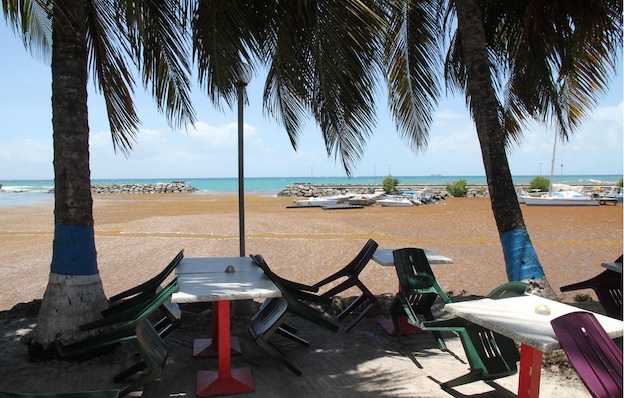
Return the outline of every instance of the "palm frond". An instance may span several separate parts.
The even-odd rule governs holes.
[[[139,121],[132,98],[135,82],[127,66],[127,55],[120,51],[120,46],[127,54],[130,50],[127,41],[127,31],[124,24],[118,18],[116,5],[113,1],[103,0],[101,1],[87,2],[87,46],[89,50],[89,64],[93,74],[94,83],[103,96],[107,109],[114,147],[127,154],[132,147],[137,135]]]
[[[390,8],[390,20],[384,60],[387,71],[390,110],[394,116],[396,127],[412,150],[421,150],[427,147],[428,131],[432,122],[432,115],[440,95],[440,84],[438,78],[441,67],[441,32],[438,27],[438,10],[432,2],[424,1],[414,1],[412,2],[401,2],[396,6]],[[460,79],[456,79],[456,84],[461,84]]]
[[[38,0],[1,0],[3,13],[7,24],[12,28],[15,33],[20,35],[25,48],[29,50],[34,57],[42,59],[48,59],[51,53],[52,38],[51,16],[52,9],[50,1]]]
[[[209,98],[215,105],[220,106],[220,100],[224,99],[231,107],[237,98],[235,85],[240,75],[242,63],[254,64],[248,48],[254,48],[257,44],[258,31],[263,29],[261,22],[261,15],[255,11],[257,7],[264,7],[263,3],[251,0],[241,1],[215,0],[217,1],[203,1],[198,3],[192,14],[193,46],[194,51],[193,56],[197,63],[199,83],[207,92]]]
[[[136,39],[133,44],[136,60],[142,73],[142,79],[144,86],[150,90],[157,103],[159,111],[164,112],[168,120],[177,128],[195,120],[195,112],[190,101],[191,84],[190,80],[191,68],[189,45],[185,19],[187,12],[179,2],[174,0],[129,1],[126,11],[126,20],[131,36]]]

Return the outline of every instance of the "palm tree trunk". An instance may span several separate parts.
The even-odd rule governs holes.
[[[505,149],[506,145],[499,113],[500,108],[492,82],[486,47],[486,38],[480,11],[474,0],[456,0],[458,30],[467,71],[467,81],[466,94],[475,123],[481,149],[491,201],[493,213],[498,229],[502,244],[508,278],[511,281],[535,281],[537,290],[541,290],[543,295],[554,298],[554,293],[548,283],[527,231],[514,186]]]
[[[90,186],[89,153],[89,132],[87,112],[87,63],[85,6],[82,0],[58,0],[54,2],[53,25],[52,76],[52,95],[55,189],[55,226],[50,278],[43,300],[36,327],[28,342],[30,356],[54,356],[57,344],[71,341],[84,336],[78,329],[78,325],[94,319],[107,304],[97,266]]]

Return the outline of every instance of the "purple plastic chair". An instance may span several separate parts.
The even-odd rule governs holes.
[[[588,280],[561,287],[560,290],[563,292],[585,289],[593,289],[605,311],[606,315],[622,320],[623,318],[623,300],[622,285],[623,283],[622,274],[611,270],[605,270],[600,274]],[[622,263],[622,255],[615,262]]]
[[[572,312],[552,320],[551,324],[558,339],[570,362],[593,397],[598,398],[610,398],[614,397],[621,398],[623,392],[622,379],[623,353],[605,331],[592,313],[584,312]]]

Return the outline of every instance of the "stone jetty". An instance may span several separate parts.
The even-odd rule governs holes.
[[[315,185],[308,183],[296,183],[286,187],[276,195],[278,196],[295,197],[300,197],[304,198],[351,194],[360,195],[365,195],[383,192],[382,185],[376,185]],[[450,196],[445,186],[419,185],[398,185],[396,189],[398,193],[411,190],[416,191],[426,189],[430,195],[438,195],[443,198]],[[484,197],[488,196],[487,187],[475,186],[468,186],[468,190],[467,197]]]
[[[188,193],[197,191],[196,188],[182,181],[174,181],[170,183],[140,184],[114,184],[106,185],[100,184],[92,185],[91,188],[92,193],[97,194],[120,194],[143,193],[161,194],[168,193]]]

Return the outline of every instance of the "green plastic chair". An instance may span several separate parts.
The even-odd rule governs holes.
[[[87,331],[86,327],[93,328],[112,324],[106,318],[140,305],[153,299],[156,294],[160,291],[162,285],[180,263],[184,257],[184,250],[181,250],[167,266],[157,275],[141,284],[111,297],[110,298],[112,305],[108,308],[102,311],[103,320],[95,321],[83,326]]]
[[[162,289],[161,285],[180,263],[184,256],[184,252],[182,249],[169,264],[157,275],[144,283],[111,297],[112,306],[101,312],[102,318],[79,326],[81,330],[86,331],[98,328],[103,328],[130,321],[136,317]],[[159,318],[152,316],[153,320],[152,324],[163,339],[179,326],[181,322],[181,311],[178,305],[168,298],[158,307],[161,314]],[[145,368],[145,363],[141,360],[114,377],[114,382],[121,382],[141,370]]]
[[[290,327],[282,328],[282,326],[288,313],[288,304],[285,298],[271,298],[264,301],[266,303],[252,319],[248,328],[249,333],[257,344],[268,353],[279,360],[290,370],[299,376],[303,373],[293,364],[289,360],[278,347],[273,344],[269,339],[275,332],[294,341],[306,347],[309,346],[309,342],[301,338],[294,333]]]
[[[447,304],[451,302],[436,280],[423,249],[407,248],[393,251],[394,262],[400,284],[400,290],[395,297],[391,306],[390,312],[396,333],[395,334],[403,351],[404,345],[399,326],[399,317],[406,314],[411,324],[420,325],[417,315],[422,315],[426,320],[431,321],[435,319],[430,308],[438,297]],[[432,331],[440,349],[445,350],[446,346],[439,332]]]
[[[268,353],[278,359],[297,376],[302,374],[273,343],[268,340],[276,333],[307,347],[310,343],[296,335],[297,329],[284,323],[288,313],[325,328],[333,332],[338,332],[340,326],[321,312],[305,303],[301,297],[292,294],[291,290],[285,287],[279,278],[270,269],[261,255],[252,255],[253,260],[264,272],[267,276],[281,291],[282,297],[265,299],[258,312],[253,316],[248,328],[250,334],[256,343]]]
[[[449,331],[456,332],[459,336],[466,354],[470,368],[469,373],[449,381],[441,383],[441,387],[446,389],[480,380],[489,381],[515,374],[517,370],[517,363],[521,357],[514,341],[504,336],[460,318],[451,318],[453,319],[422,322],[423,330],[440,331]]]
[[[67,393],[53,394],[22,393],[0,392],[0,398],[115,398],[119,397],[119,390],[102,390],[98,391],[77,392]]]
[[[287,290],[290,295],[300,300],[326,305],[330,305],[332,301],[330,297],[323,296],[315,294],[319,289],[318,287],[307,285],[286,279],[278,275],[273,271],[270,268],[264,259],[259,255],[250,254],[250,258],[254,260],[254,264],[261,268],[266,275],[270,277],[273,281],[277,280],[279,282],[283,289]],[[261,261],[256,261],[257,256],[263,260]]]
[[[530,286],[528,283],[514,281],[505,283],[493,289],[486,297],[493,299],[498,299],[510,297],[514,297],[526,294],[526,293]]]
[[[459,336],[466,354],[470,368],[469,373],[449,381],[441,383],[441,387],[446,389],[480,380],[489,381],[515,374],[517,370],[517,363],[520,357],[516,344],[513,340],[459,317],[455,317],[447,320],[439,320],[422,323],[423,330],[456,332]],[[511,282],[498,286],[485,297],[493,299],[502,299],[526,294],[529,285],[522,282]]]
[[[167,359],[167,349],[161,337],[148,320],[149,316],[157,309],[178,289],[177,280],[174,280],[157,294],[154,299],[141,308],[132,319],[124,323],[120,323],[112,329],[106,331],[99,335],[59,347],[60,354],[64,356],[75,355],[122,342],[131,342],[135,347],[143,363],[142,368],[147,368],[147,372],[139,376],[119,391],[119,396],[123,396],[142,387],[148,383],[156,379],[162,374]],[[137,369],[133,374],[142,369]]]

